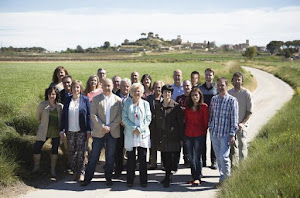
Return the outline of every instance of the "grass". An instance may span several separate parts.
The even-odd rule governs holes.
[[[0,80],[2,87],[0,91],[0,164],[1,168],[0,173],[0,186],[10,186],[18,180],[24,181],[27,183],[37,178],[30,176],[30,171],[32,167],[32,148],[38,125],[35,116],[35,112],[38,104],[43,98],[44,91],[51,82],[53,71],[58,65],[63,65],[74,78],[80,80],[85,84],[89,76],[96,73],[97,69],[103,66],[107,71],[107,76],[110,78],[116,75],[129,78],[132,71],[138,71],[141,75],[147,73],[152,76],[153,81],[161,79],[166,83],[172,83],[172,74],[175,69],[180,68],[183,72],[183,79],[190,79],[190,73],[195,70],[201,72],[200,82],[204,81],[203,71],[208,67],[216,69],[216,77],[224,76],[231,79],[232,73],[236,71],[241,71],[240,63],[235,62],[215,61],[195,61],[167,63],[158,61],[148,61],[108,61],[96,62],[92,61],[74,62],[0,62]],[[41,168],[43,168],[43,172],[49,171],[49,160],[50,148],[48,141],[43,149],[41,163]],[[250,74],[244,71],[246,75],[245,80],[246,85],[253,89],[255,86],[255,82]],[[59,160],[58,167],[64,167],[63,160]],[[60,173],[64,170],[62,168]]]
[[[249,156],[246,160],[242,162],[240,167],[234,171],[231,177],[225,182],[219,196],[220,197],[300,197],[300,124],[299,120],[300,114],[300,95],[299,91],[300,83],[300,66],[299,62],[250,62],[246,64],[272,73],[289,83],[296,91],[293,97],[261,130],[258,135],[251,144],[249,152]]]

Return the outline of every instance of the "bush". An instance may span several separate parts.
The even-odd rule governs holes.
[[[10,122],[9,120],[7,123],[8,126],[14,127],[19,134],[22,135],[26,134],[27,135],[36,135],[36,134],[38,127],[38,123],[36,119],[33,115],[24,115],[20,114],[12,118]]]

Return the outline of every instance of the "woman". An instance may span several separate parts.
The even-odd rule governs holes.
[[[135,83],[131,85],[130,92],[132,98],[129,98],[125,101],[122,113],[122,121],[125,127],[124,132],[124,140],[125,138],[124,146],[127,152],[128,159],[127,162],[127,186],[132,188],[133,184],[135,175],[136,158],[135,154],[137,149],[138,154],[140,177],[140,185],[143,187],[147,187],[147,167],[146,160],[147,148],[150,148],[150,134],[149,125],[151,121],[151,113],[149,103],[141,98],[141,97],[144,92],[144,87],[139,83]]]
[[[208,119],[209,115],[208,110],[208,106],[203,102],[204,98],[202,93],[198,87],[194,87],[190,93],[187,102],[186,107],[184,111],[185,115],[185,142],[187,150],[187,155],[190,163],[192,178],[193,179],[187,183],[197,185],[201,185],[202,161],[202,152],[203,144],[205,144],[207,128],[208,128]]]
[[[52,81],[54,81],[49,85],[51,86],[55,86],[56,90],[57,88],[59,92],[63,90],[64,88],[62,81],[62,78],[66,75],[68,75],[67,69],[62,66],[58,66],[55,70],[52,77]]]
[[[86,84],[86,89],[84,91],[85,95],[89,98],[90,103],[92,102],[93,98],[94,97],[101,94],[104,91],[101,88],[99,80],[99,77],[97,75],[93,75],[91,76],[90,76]]]
[[[85,145],[87,140],[91,135],[91,128],[90,107],[90,103],[88,97],[82,95],[83,90],[82,81],[74,80],[71,85],[72,96],[65,99],[64,108],[62,114],[61,122],[60,133],[62,139],[67,137],[71,158],[71,168],[74,174],[72,180],[78,180],[82,172],[84,161]]]
[[[39,126],[38,131],[36,137],[36,141],[33,148],[34,153],[33,157],[34,163],[33,173],[37,172],[39,169],[41,155],[41,151],[42,147],[47,139],[50,138],[52,139],[51,144],[52,144],[51,167],[51,176],[55,178],[56,176],[55,169],[58,155],[59,137],[59,128],[61,116],[63,105],[57,102],[59,97],[58,96],[58,90],[53,86],[45,89],[45,101],[40,103],[37,109],[37,118],[39,122]]]
[[[142,77],[141,82],[144,87],[144,91],[142,97],[144,99],[145,99],[150,95],[151,95],[153,91],[152,86],[152,79],[150,75],[148,74],[144,74]]]
[[[184,117],[183,112],[179,104],[172,100],[173,87],[170,85],[164,85],[162,88],[163,101],[158,104],[155,110],[155,122],[156,132],[159,144],[157,149],[161,151],[162,160],[165,170],[165,177],[162,182],[165,188],[169,187],[170,183],[171,172],[174,166],[177,166],[177,157],[179,156],[181,147],[180,142],[183,137],[183,122]]]

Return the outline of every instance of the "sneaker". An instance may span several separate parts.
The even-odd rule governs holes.
[[[90,183],[90,181],[82,181],[80,184],[80,186],[84,187],[85,186],[89,185]]]

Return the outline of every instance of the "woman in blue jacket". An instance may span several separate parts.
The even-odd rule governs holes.
[[[83,91],[83,87],[81,81],[76,80],[72,82],[71,89],[73,95],[65,99],[63,112],[62,113],[60,132],[61,138],[67,137],[68,142],[70,151],[71,159],[71,168],[74,174],[72,180],[76,181],[79,179],[81,174],[83,170],[85,149],[85,145],[87,140],[91,135],[92,125],[90,115],[90,103],[88,97],[82,95]]]
[[[147,187],[147,166],[146,159],[147,149],[150,148],[150,134],[149,125],[151,121],[151,114],[150,107],[149,103],[145,100],[141,99],[144,92],[144,87],[139,83],[134,83],[130,89],[130,93],[132,98],[127,99],[124,105],[122,113],[122,121],[125,127],[124,132],[124,140],[125,138],[124,146],[127,152],[128,157],[127,164],[127,187],[132,187],[133,186],[136,162],[136,158],[135,153],[137,149],[139,162],[140,180],[140,185],[143,187]]]

